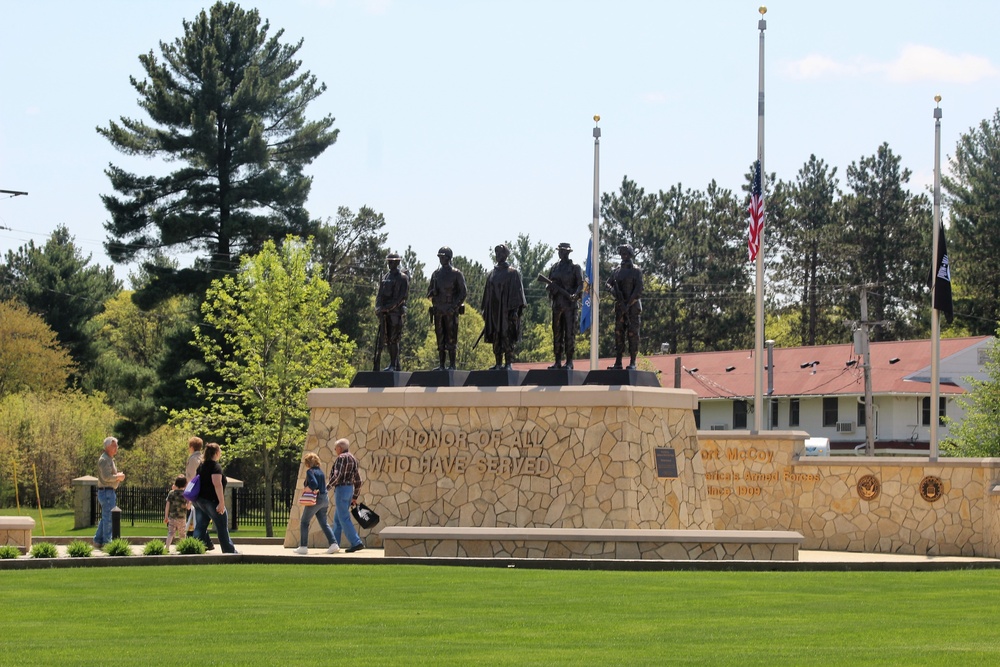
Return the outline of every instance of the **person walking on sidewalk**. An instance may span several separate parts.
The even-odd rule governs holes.
[[[338,552],[340,548],[327,519],[327,513],[329,502],[325,476],[320,466],[320,459],[317,454],[311,452],[304,454],[303,461],[307,468],[304,489],[316,492],[317,496],[315,505],[303,507],[300,522],[300,546],[294,550],[296,554],[304,555],[308,554],[308,541],[309,527],[312,517],[316,518],[329,543],[328,554],[332,554]]]
[[[327,489],[333,489],[335,502],[335,518],[333,528],[334,541],[339,543],[342,531],[346,535],[351,546],[346,549],[346,553],[352,553],[363,549],[364,545],[351,520],[350,508],[356,504],[362,482],[359,472],[358,460],[349,452],[349,441],[345,438],[335,441],[335,450],[337,457],[332,468]]]
[[[218,539],[223,553],[237,554],[236,548],[230,537],[228,524],[229,518],[226,507],[224,491],[227,481],[220,464],[221,448],[217,443],[208,443],[204,450],[204,461],[198,469],[200,480],[200,492],[194,503],[196,510],[196,524],[194,537],[200,540],[208,546],[208,521],[214,522]]]

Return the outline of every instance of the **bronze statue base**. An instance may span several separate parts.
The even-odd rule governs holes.
[[[522,385],[527,372],[503,369],[498,370],[492,369],[487,370],[479,370],[469,371],[469,375],[464,386],[471,387],[487,387],[510,386],[516,387]]]
[[[425,387],[460,387],[464,386],[471,371],[448,369],[435,369],[426,371],[413,371],[406,386]]]
[[[549,386],[578,386],[584,384],[584,381],[588,374],[588,371],[578,371],[562,367],[558,369],[537,369],[529,370],[525,379],[522,385]]]
[[[640,371],[633,369],[610,369],[589,371],[583,384],[588,385],[619,386],[630,386],[661,387],[657,373],[650,371]]]
[[[373,388],[406,387],[412,373],[397,371],[359,371],[355,376],[350,385],[353,388]]]

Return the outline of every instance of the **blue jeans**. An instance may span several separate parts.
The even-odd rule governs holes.
[[[327,510],[329,506],[329,495],[325,493],[318,496],[316,504],[312,506],[308,506],[304,507],[300,521],[300,546],[308,546],[308,541],[309,525],[313,517],[316,517],[324,534],[327,538],[330,545],[334,544],[336,540],[327,520]]]
[[[193,501],[196,512],[194,537],[202,541],[208,547],[210,542],[208,535],[208,525],[210,520],[215,524],[217,536],[223,553],[233,553],[237,550],[229,535],[228,522],[228,514],[219,514],[216,509],[218,504],[214,501],[199,497]]]
[[[335,518],[333,528],[333,534],[336,542],[339,542],[342,531],[346,535],[351,546],[358,546],[362,541],[355,528],[351,520],[350,510],[350,506],[354,490],[353,485],[343,485],[334,488],[335,508]]]
[[[114,489],[106,488],[97,491],[97,498],[101,508],[101,515],[93,541],[102,546],[106,544],[112,540],[112,512],[117,505],[116,492]]]

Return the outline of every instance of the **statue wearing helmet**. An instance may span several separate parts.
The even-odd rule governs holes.
[[[467,294],[466,282],[462,272],[452,267],[453,252],[448,246],[440,247],[438,254],[441,266],[432,273],[429,283],[427,296],[431,301],[430,313],[436,335],[439,358],[439,365],[435,370],[456,369],[456,353],[458,334],[458,318],[464,311],[464,304]]]

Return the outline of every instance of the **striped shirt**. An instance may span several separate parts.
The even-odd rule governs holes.
[[[356,458],[349,452],[344,452],[338,456],[333,465],[330,475],[330,480],[327,485],[327,489],[331,489],[338,486],[353,485],[353,499],[357,500],[362,480],[359,473],[358,462]]]

